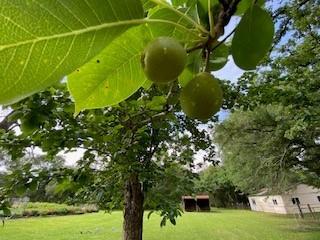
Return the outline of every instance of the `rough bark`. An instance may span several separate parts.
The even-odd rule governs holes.
[[[143,207],[144,197],[143,193],[142,186],[137,175],[132,175],[127,181],[125,186],[124,201],[124,212],[123,235],[123,240],[142,240],[143,224],[143,215],[144,211]]]

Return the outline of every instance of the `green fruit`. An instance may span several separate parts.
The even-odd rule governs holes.
[[[223,98],[223,93],[218,80],[214,78],[211,74],[204,72],[200,73],[185,86],[182,90],[180,96],[180,101],[181,107],[185,114],[189,117],[201,120],[207,120],[220,110],[222,104]]]
[[[174,39],[169,37],[160,37],[149,43],[144,52],[142,56],[142,63],[144,71],[147,77],[152,81],[156,83],[165,83],[176,80],[177,78],[182,72],[185,66],[187,58],[187,54],[185,50],[181,44]]]

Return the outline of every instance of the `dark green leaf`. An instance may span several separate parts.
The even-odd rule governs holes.
[[[256,0],[244,0],[240,1],[240,2],[237,7],[237,10],[235,14],[237,15],[241,15],[245,13],[250,7],[251,6],[253,5]],[[259,6],[263,6],[265,1],[266,0],[258,0],[256,4]]]
[[[200,50],[199,50],[189,54],[187,62],[186,67],[178,79],[181,86],[183,87],[199,73],[201,65],[201,59],[202,61],[201,54],[202,54]]]
[[[271,46],[274,34],[274,25],[271,17],[268,12],[262,9],[258,6],[254,5],[247,11],[241,20],[238,26],[233,39],[231,51],[236,65],[245,70],[251,70],[255,69],[258,64],[268,52]]]
[[[167,218],[168,217],[164,216],[161,221],[160,226],[162,227],[166,226]]]
[[[154,212],[154,211],[150,211],[147,216],[147,217],[149,220],[151,216]]]
[[[213,51],[210,57],[209,68],[211,71],[215,71],[219,70],[225,66],[228,61],[229,51],[230,53],[229,47],[225,44],[221,44],[220,46]]]
[[[11,212],[9,208],[6,207],[2,209],[3,211],[4,216],[10,216],[11,214]]]
[[[170,222],[174,225],[176,225],[176,221],[175,218],[170,218]]]

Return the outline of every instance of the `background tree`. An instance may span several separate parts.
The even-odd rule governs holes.
[[[56,89],[52,88],[48,91],[42,92],[11,106],[13,111],[10,118],[14,125],[18,123],[22,124],[30,118],[39,118],[38,125],[17,136],[13,129],[6,131],[2,136],[1,147],[15,156],[23,156],[28,149],[38,147],[47,154],[48,159],[54,159],[58,153],[79,149],[85,149],[83,157],[74,169],[62,168],[57,165],[53,168],[41,167],[39,172],[31,167],[30,163],[26,162],[20,168],[13,171],[10,178],[15,182],[9,182],[11,192],[19,195],[21,187],[32,192],[34,186],[39,187],[44,182],[56,185],[56,189],[68,197],[98,203],[103,207],[111,210],[124,204],[124,231],[129,239],[137,235],[141,239],[142,229],[142,223],[145,199],[149,206],[160,212],[164,219],[162,225],[168,220],[175,224],[175,219],[180,213],[179,205],[181,194],[189,188],[183,186],[182,182],[193,174],[179,165],[191,168],[195,167],[193,156],[198,150],[204,150],[210,155],[214,154],[214,148],[211,144],[210,136],[206,131],[197,129],[201,122],[189,119],[180,113],[180,107],[175,104],[168,105],[168,102],[175,101],[176,96],[171,94],[175,91],[176,85],[164,89],[165,94],[156,87],[152,87],[147,91],[142,90],[128,100],[112,108],[83,112],[74,119],[73,112],[66,109],[72,109],[73,104],[63,85]],[[175,188],[172,196],[166,194],[171,191]],[[155,195],[156,190],[164,190],[159,192]],[[46,116],[44,119],[38,116]]]
[[[244,207],[248,202],[246,194],[242,193],[233,183],[229,175],[224,166],[211,166],[199,173],[199,179],[195,180],[195,185],[194,192],[195,194],[200,193],[209,193],[211,206],[216,207],[221,207],[225,208],[230,207]]]
[[[155,211],[161,211],[163,216],[166,211],[169,214],[162,219],[161,226],[163,226],[166,224],[166,220],[170,220],[171,223],[175,225],[176,223],[176,214],[181,215],[181,212],[171,211],[174,209],[180,209],[182,196],[190,194],[193,192],[194,184],[193,180],[198,176],[188,168],[187,168],[175,162],[171,162],[170,158],[163,164],[163,170],[156,180],[154,186],[151,187],[147,193],[146,198],[146,208],[153,210],[148,214],[152,214],[154,210]]]
[[[218,80],[209,72],[221,69],[232,54],[236,64],[244,70],[254,70],[270,49],[274,33],[274,27],[271,16],[263,8],[263,1],[245,0],[206,0],[202,1],[186,0],[169,2],[164,0],[112,0],[102,5],[100,0],[80,3],[76,1],[44,1],[40,3],[23,0],[18,2],[5,2],[0,11],[6,17],[0,19],[1,31],[5,37],[0,39],[0,59],[1,75],[0,104],[12,104],[13,112],[3,125],[5,130],[2,134],[1,145],[13,159],[24,157],[26,147],[37,146],[52,157],[62,151],[84,148],[85,153],[76,170],[69,170],[57,175],[62,186],[79,187],[82,177],[92,170],[101,181],[107,178],[114,188],[124,186],[124,193],[109,195],[111,203],[124,197],[124,239],[136,240],[142,238],[143,205],[146,191],[151,188],[159,171],[165,172],[165,165],[159,154],[169,152],[171,161],[192,167],[192,156],[198,149],[206,150],[211,158],[213,147],[206,132],[198,129],[200,122],[186,118],[181,112],[178,102],[180,89],[182,87],[180,99],[184,111],[193,118],[208,120],[218,111],[222,103],[222,95]],[[140,64],[147,44],[157,38],[162,36],[174,38],[188,54],[184,71],[178,78],[179,82],[172,78],[173,84],[168,86],[150,87],[144,72],[150,77],[145,55],[142,60],[144,68]],[[19,103],[15,103],[56,83],[65,77],[75,105],[75,119],[70,110],[73,104],[63,88],[52,88]],[[231,34],[220,40],[233,15],[243,16],[235,30],[231,48],[224,43]],[[27,174],[20,174],[25,182],[24,187],[28,189],[34,185],[33,170],[26,165]],[[173,207],[173,211],[163,208],[163,218],[173,220],[180,212]],[[24,134],[18,137],[13,128],[18,124]],[[69,176],[77,172],[76,178]],[[18,27],[16,34],[11,32]]]
[[[279,22],[278,37],[273,49],[271,57],[265,64],[258,73],[246,73],[235,87],[238,94],[233,94],[235,102],[234,111],[229,119],[217,128],[216,139],[222,150],[226,166],[231,172],[235,184],[250,192],[266,187],[270,189],[277,190],[293,186],[292,183],[304,182],[314,186],[319,186],[319,136],[319,88],[320,84],[319,79],[320,67],[319,56],[320,52],[319,43],[319,21],[317,20],[319,12],[319,1],[290,1],[274,13]]]

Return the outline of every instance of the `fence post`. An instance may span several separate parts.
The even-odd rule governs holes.
[[[311,204],[307,204],[309,210],[314,220],[315,219],[316,219],[315,215],[314,214],[310,205]]]
[[[299,214],[301,218],[305,218],[304,217],[300,204],[300,203],[297,202],[297,205],[299,210]]]

